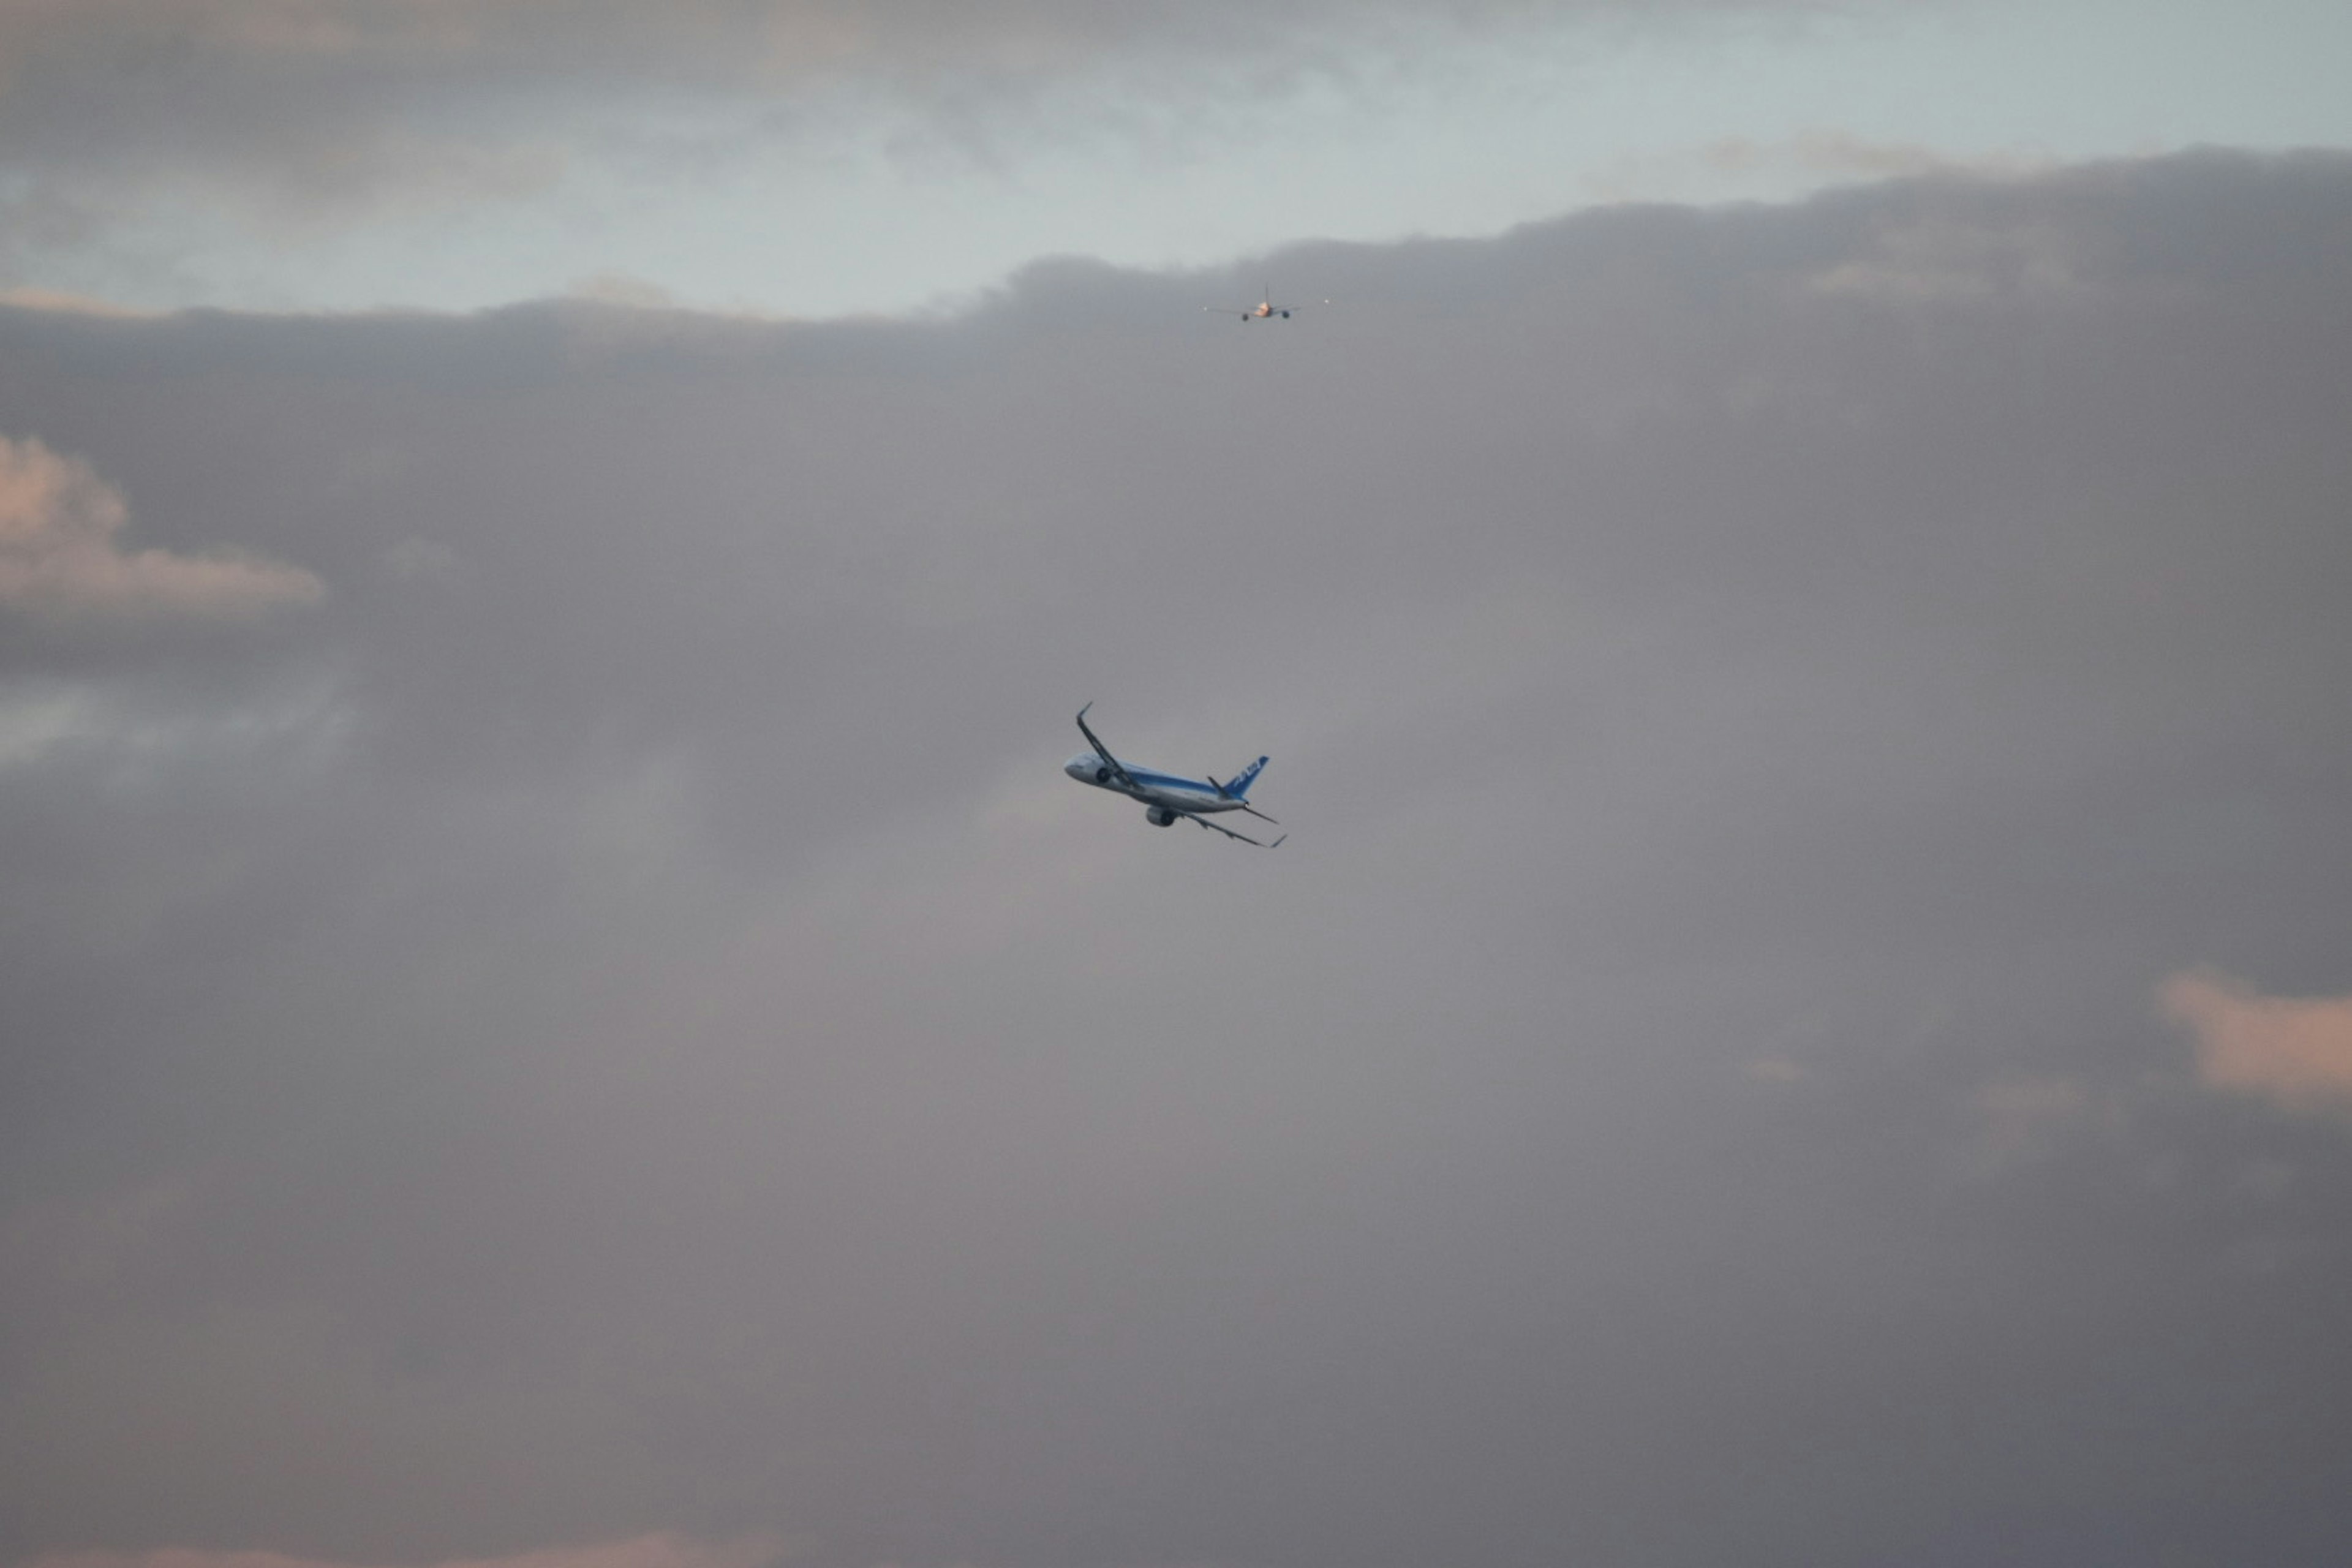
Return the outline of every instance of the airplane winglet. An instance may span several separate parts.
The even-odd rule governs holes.
[[[1130,773],[1092,731],[1086,721],[1086,714],[1092,706],[1091,699],[1079,711],[1076,717],[1077,726],[1113,775],[1131,793],[1139,787]]]

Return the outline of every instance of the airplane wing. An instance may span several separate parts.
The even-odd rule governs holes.
[[[1219,832],[1229,837],[1256,847],[1273,848],[1286,839],[1286,834],[1279,837],[1271,844],[1265,844],[1224,827],[1221,825],[1192,813],[1179,813],[1201,826]]]
[[[1235,800],[1234,804],[1242,810],[1252,816],[1279,826],[1277,820],[1250,805],[1244,801]],[[1229,786],[1220,783],[1213,774],[1203,775],[1211,784],[1216,787],[1220,794],[1233,799]]]
[[[1252,316],[1256,312],[1245,310],[1239,310],[1226,308],[1202,307],[1204,312],[1211,313],[1230,314],[1245,318]]]
[[[1085,713],[1092,708],[1090,702],[1081,709],[1076,717],[1076,725],[1116,778],[1129,791],[1138,791],[1140,787],[1130,774],[1086,723]]]

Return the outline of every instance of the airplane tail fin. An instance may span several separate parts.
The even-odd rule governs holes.
[[[1262,756],[1237,774],[1224,787],[1224,793],[1229,798],[1244,799],[1251,784],[1268,762],[1268,757]]]

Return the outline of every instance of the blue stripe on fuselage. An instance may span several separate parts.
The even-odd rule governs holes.
[[[1097,777],[1107,766],[1098,753],[1086,752],[1073,758],[1065,769],[1084,783],[1154,805],[1166,805],[1185,812],[1204,813],[1235,809],[1242,804],[1241,797],[1225,795],[1205,781],[1183,778],[1150,770],[1129,767],[1126,773],[1133,782],[1132,788],[1114,778]]]
[[[1174,789],[1202,794],[1216,798],[1226,798],[1213,785],[1202,781],[1176,777],[1130,766],[1126,771],[1138,784],[1148,787]]]

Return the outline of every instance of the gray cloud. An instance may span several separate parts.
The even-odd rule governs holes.
[[[2337,1127],[2200,1088],[2192,1043],[2149,1005],[2165,979],[2203,962],[2275,995],[2341,996],[2351,742],[2341,724],[2352,160],[2208,155],[1994,181],[1928,178],[1777,209],[1623,209],[1475,241],[1295,247],[1233,277],[1043,263],[959,316],[796,326],[570,300],[461,318],[132,318],[0,309],[0,427],[86,457],[174,552],[234,542],[334,583],[333,597],[254,635],[55,655],[0,643],[4,1256],[0,1556],[181,1547],[352,1563],[492,1559],[569,1542],[771,1538],[807,1564],[1606,1563],[2332,1563],[2344,1535],[2347,1149]],[[1260,795],[1295,836],[1271,857],[1143,820],[1058,773],[1084,699],[1117,744],[1179,766],[1274,753]],[[1271,330],[1199,312],[1265,273],[1348,302]]]

